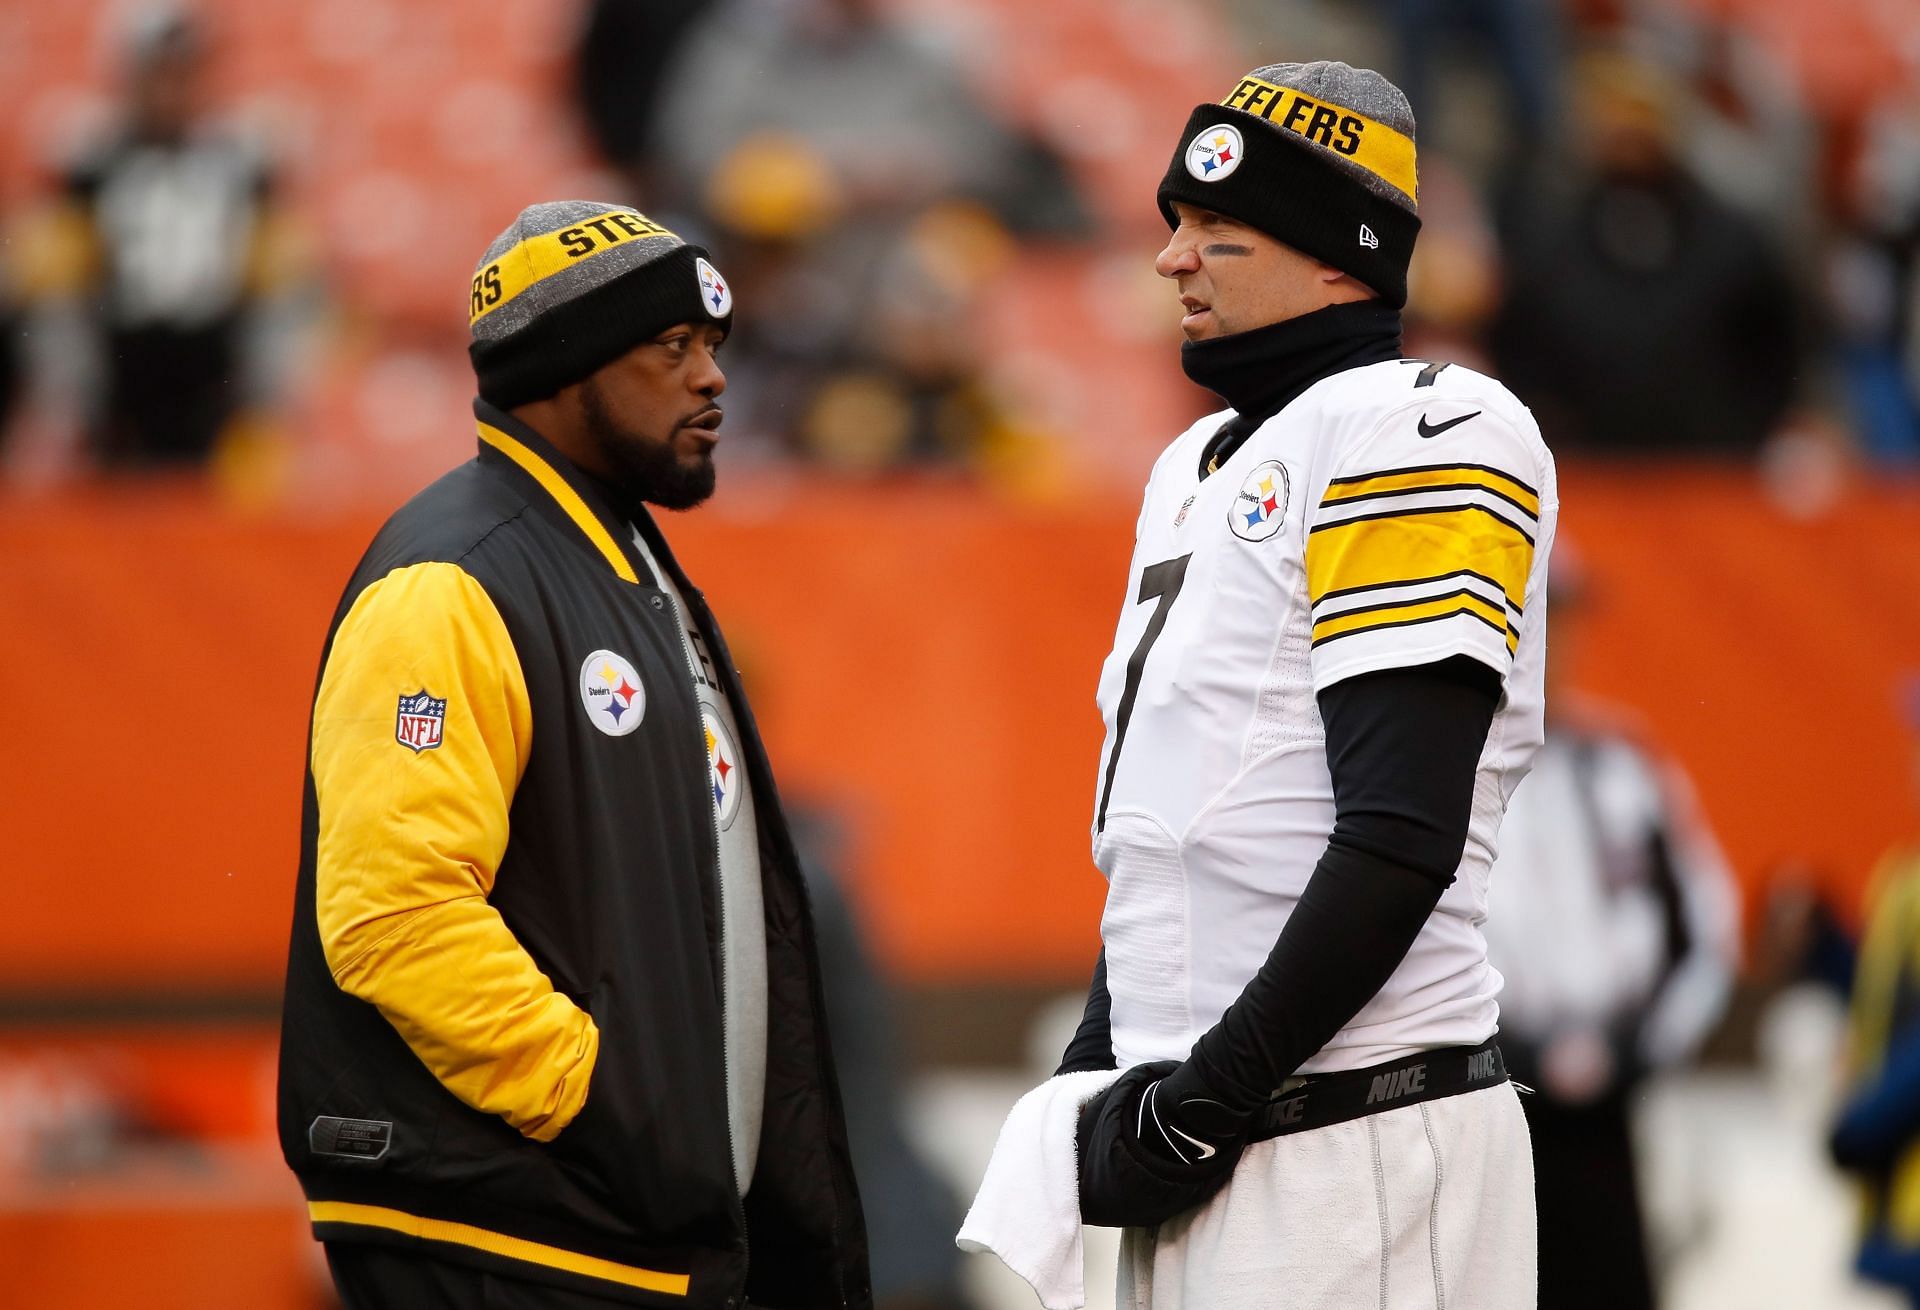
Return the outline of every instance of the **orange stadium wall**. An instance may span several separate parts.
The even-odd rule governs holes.
[[[885,962],[915,983],[1077,981],[1093,954],[1102,885],[1088,858],[1087,826],[1099,738],[1091,692],[1121,598],[1135,506],[1130,495],[1100,493],[1062,507],[1016,508],[932,482],[854,488],[805,484],[731,488],[712,509],[672,520],[672,537],[717,607],[745,664],[787,792],[834,806],[854,837],[845,874]],[[224,511],[195,494],[102,492],[0,501],[0,682],[8,744],[0,754],[0,851],[8,906],[0,919],[0,996],[268,995],[278,986],[293,878],[305,723],[321,639],[335,598],[378,516],[312,521]],[[1848,910],[1877,852],[1914,827],[1913,768],[1894,690],[1920,660],[1920,487],[1858,488],[1817,520],[1785,518],[1745,477],[1728,473],[1571,469],[1563,472],[1564,531],[1578,541],[1598,602],[1577,682],[1632,709],[1695,777],[1707,812],[1750,889],[1782,859],[1805,860]]]

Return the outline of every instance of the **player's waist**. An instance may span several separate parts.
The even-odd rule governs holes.
[[[1377,1113],[1499,1085],[1509,1079],[1505,1063],[1496,1041],[1490,1039],[1478,1045],[1440,1048],[1355,1070],[1289,1079],[1256,1117],[1251,1139],[1257,1141],[1325,1127]]]

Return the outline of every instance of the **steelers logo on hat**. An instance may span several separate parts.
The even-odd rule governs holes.
[[[1200,131],[1190,142],[1185,153],[1186,168],[1193,177],[1204,182],[1216,182],[1224,179],[1239,167],[1243,151],[1243,138],[1238,129],[1229,124],[1218,124]]]
[[[731,289],[714,268],[704,257],[696,257],[696,270],[701,289],[702,304],[713,318],[725,318],[731,309],[733,301]]]

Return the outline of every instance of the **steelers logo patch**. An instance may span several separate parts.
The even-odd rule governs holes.
[[[633,665],[622,656],[607,650],[598,650],[589,655],[583,663],[580,674],[580,695],[590,723],[599,731],[610,736],[624,736],[635,730],[644,716],[646,696],[638,674]]]
[[[1277,533],[1284,522],[1290,487],[1287,471],[1279,461],[1268,461],[1259,465],[1247,475],[1229,509],[1228,522],[1235,535],[1250,541],[1264,541]]]
[[[1238,129],[1229,124],[1219,124],[1200,131],[1189,144],[1185,153],[1186,168],[1193,177],[1204,182],[1216,182],[1224,179],[1239,167],[1243,150],[1243,139]]]
[[[746,787],[746,775],[737,745],[718,715],[710,709],[703,709],[703,720],[710,772],[709,780],[720,829],[729,830],[739,811],[741,797]]]
[[[696,270],[701,290],[702,304],[713,318],[724,318],[731,310],[733,302],[731,289],[714,268],[704,257],[696,257]]]

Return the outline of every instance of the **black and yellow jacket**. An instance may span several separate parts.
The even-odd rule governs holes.
[[[322,1240],[409,1243],[437,1256],[644,1305],[810,1307],[868,1306],[866,1243],[829,1053],[810,914],[768,763],[716,624],[645,513],[617,514],[601,490],[526,426],[480,402],[480,455],[415,496],[380,531],[344,593],[326,645],[314,709],[280,1063],[279,1135]],[[743,1204],[731,1175],[717,934],[717,839],[703,727],[673,609],[631,543],[633,525],[681,589],[736,709],[758,817],[764,886],[769,994],[766,1112],[756,1174]]]

